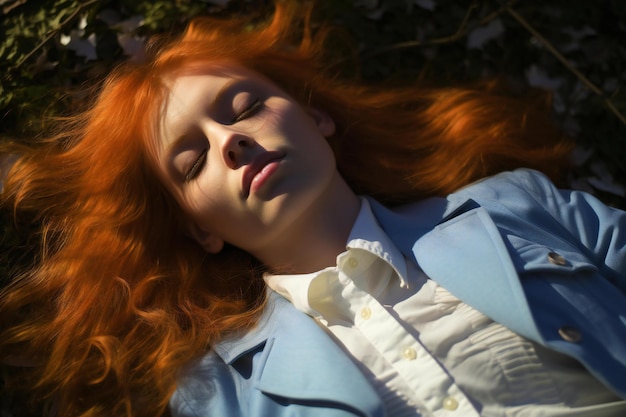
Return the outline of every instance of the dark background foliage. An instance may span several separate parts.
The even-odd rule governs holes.
[[[335,0],[319,1],[317,19],[335,23],[351,36],[359,51],[360,71],[366,80],[394,79],[401,80],[415,79],[457,82],[492,76],[505,76],[516,82],[547,89],[555,92],[555,115],[558,121],[580,144],[571,186],[597,192],[614,204],[623,205],[626,152],[626,92],[621,88],[626,74],[626,3],[620,0],[573,1],[565,0]],[[10,137],[29,141],[45,127],[49,117],[78,110],[84,98],[84,87],[91,85],[122,59],[139,59],[142,43],[154,33],[178,32],[193,15],[246,13],[264,6],[269,1],[223,0],[88,0],[0,0],[1,13],[0,34],[0,141]]]
[[[417,79],[440,83],[469,81],[492,76],[503,76],[518,84],[547,89],[554,93],[554,118],[577,142],[573,169],[569,176],[571,187],[592,192],[610,204],[626,208],[626,91],[622,88],[626,77],[626,4],[623,0],[334,0],[318,1],[316,20],[333,22],[353,39],[361,76],[367,81],[388,80],[404,81]],[[84,102],[86,89],[104,76],[121,59],[140,59],[143,42],[155,33],[178,32],[192,16],[203,14],[226,15],[251,12],[270,3],[262,0],[0,0],[0,140],[32,141],[47,128],[52,117],[80,110]],[[37,250],[29,227],[16,228],[5,213],[0,213],[0,288],[7,282],[9,268],[30,261]],[[10,164],[10,158],[0,158],[0,173]],[[338,46],[337,55],[348,54],[348,48]],[[355,62],[352,52],[344,60]],[[5,411],[8,398],[0,398],[4,406]]]

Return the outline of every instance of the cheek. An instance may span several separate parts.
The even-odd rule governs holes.
[[[265,113],[263,118],[269,126],[282,129],[291,128],[298,126],[301,127],[308,126],[309,118],[305,111],[297,104],[281,97],[272,97],[266,101]]]
[[[221,228],[230,223],[237,213],[237,210],[233,203],[226,198],[227,193],[220,191],[220,188],[214,188],[209,192],[198,190],[194,193],[189,193],[181,204],[183,210],[191,220],[208,231],[214,231]],[[224,195],[224,199],[219,197]]]
[[[311,158],[314,159],[317,164],[327,167],[336,167],[335,155],[329,142],[326,137],[322,136],[320,132],[316,130],[312,130],[305,138],[306,142],[304,145]]]
[[[200,192],[193,192],[191,193],[187,193],[181,203],[181,205],[184,211],[191,216],[196,217],[201,217],[215,211],[215,204],[213,200],[206,193]]]
[[[289,129],[294,117],[288,110],[281,107],[272,106],[266,109],[262,118],[260,117],[255,127],[258,132],[262,130],[266,132],[270,131],[282,133],[286,133]]]

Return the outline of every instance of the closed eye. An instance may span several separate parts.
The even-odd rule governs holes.
[[[231,125],[254,115],[263,108],[264,104],[259,98],[257,98],[231,121]]]
[[[205,148],[200,154],[189,170],[185,176],[185,182],[188,182],[195,178],[200,171],[204,164],[207,158],[208,148]]]

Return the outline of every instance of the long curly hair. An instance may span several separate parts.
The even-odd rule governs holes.
[[[5,150],[20,155],[7,177],[1,197],[2,208],[12,212],[16,221],[37,224],[40,250],[32,266],[15,274],[0,294],[0,359],[13,370],[6,387],[31,392],[33,397],[49,405],[51,414],[67,416],[158,416],[165,412],[181,366],[203,353],[228,332],[244,331],[253,325],[264,305],[263,265],[241,250],[228,246],[218,255],[208,255],[183,235],[181,210],[159,181],[148,145],[154,141],[160,105],[167,92],[164,78],[195,62],[231,60],[265,75],[302,104],[324,108],[335,120],[337,131],[329,140],[336,156],[338,169],[357,193],[368,194],[389,205],[436,195],[444,195],[481,177],[522,166],[537,168],[557,178],[569,149],[549,120],[549,99],[541,93],[519,97],[495,80],[470,86],[437,88],[417,84],[394,88],[366,85],[358,80],[339,76],[328,57],[328,28],[311,29],[310,8],[297,8],[294,2],[278,2],[272,15],[262,23],[250,17],[223,19],[196,18],[183,34],[154,48],[147,62],[123,64],[105,79],[90,109],[61,123],[57,134],[32,146],[6,145]]]

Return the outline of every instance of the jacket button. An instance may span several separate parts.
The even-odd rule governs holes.
[[[559,336],[565,341],[572,343],[579,343],[582,339],[582,335],[580,331],[574,328],[566,326],[564,326],[560,328],[559,327],[558,332]]]
[[[563,256],[556,252],[550,251],[547,256],[548,257],[548,261],[553,264],[559,266],[563,266],[567,265],[567,261]]]

